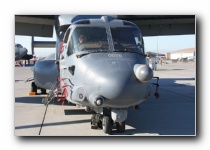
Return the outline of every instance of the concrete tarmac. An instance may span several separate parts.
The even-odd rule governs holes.
[[[160,85],[158,90],[160,96],[157,100],[154,95],[150,99],[139,105],[139,110],[129,109],[128,112],[128,117],[126,121],[126,128],[124,133],[118,133],[114,128],[111,135],[105,134],[102,129],[91,129],[90,123],[91,113],[84,112],[84,108],[79,108],[74,105],[66,102],[62,107],[61,102],[54,101],[47,106],[46,108],[41,99],[47,95],[42,95],[28,96],[31,88],[31,82],[25,83],[25,80],[33,75],[33,74],[29,67],[15,67],[15,93],[14,116],[15,136],[196,136],[196,100],[195,95],[196,73],[196,65],[194,61],[190,63],[175,63],[162,65],[158,64],[157,66],[157,70],[154,71],[154,75],[160,78],[159,83]],[[151,82],[152,83],[156,82],[155,78]]]

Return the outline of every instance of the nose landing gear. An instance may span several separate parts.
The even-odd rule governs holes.
[[[95,114],[93,114],[91,118],[91,129],[99,129],[97,128],[103,129],[104,133],[109,134],[113,133],[112,132],[112,129],[115,128],[116,128],[117,132],[122,133],[125,131],[125,121],[121,122],[116,122],[114,123],[111,117],[112,116],[107,115]]]

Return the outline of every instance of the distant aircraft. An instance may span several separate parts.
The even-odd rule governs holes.
[[[33,58],[33,56],[28,54],[27,55],[28,50],[20,44],[15,44],[15,60],[31,60],[29,59]]]
[[[37,62],[34,66],[34,81],[31,88],[36,92],[36,86],[45,89],[50,89],[48,96],[43,100],[47,105],[57,94],[55,93],[61,93],[60,101],[65,100],[74,104],[85,107],[85,110],[89,112],[94,112],[91,118],[91,129],[100,128],[106,133],[110,134],[114,125],[119,132],[125,132],[125,121],[128,115],[126,111],[130,108],[134,108],[137,109],[139,104],[140,104],[149,98],[152,94],[151,85],[150,81],[153,77],[153,71],[147,64],[144,48],[143,38],[139,29],[135,24],[124,20],[120,20],[107,16],[74,16],[62,15],[57,18],[55,26],[57,36],[56,47],[56,56],[54,60],[44,60]],[[79,44],[79,37],[83,36],[84,41]],[[157,81],[156,87],[158,87],[158,83]]]
[[[154,57],[165,57],[165,54],[153,52],[146,52],[147,57],[151,57],[149,58]]]

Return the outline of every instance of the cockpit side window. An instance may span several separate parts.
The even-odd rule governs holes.
[[[140,49],[142,53],[145,53],[144,42],[144,40],[142,36],[141,35],[140,45]]]
[[[74,36],[76,32],[75,31],[74,29],[73,32],[72,31],[71,36],[69,36],[68,35],[66,42],[70,42],[66,45],[68,45],[67,48],[67,56],[69,56],[74,53],[75,49],[75,45],[74,40],[75,42],[75,36]],[[70,40],[67,40],[69,39],[70,37]],[[70,32],[69,33],[70,35]]]
[[[64,43],[67,43],[70,31],[70,30],[69,28],[66,32],[65,36],[63,40]]]
[[[65,33],[62,41],[60,47],[61,51],[60,49],[60,59],[64,59],[66,56],[66,49],[69,36],[70,32],[70,28],[68,29],[67,30]]]
[[[74,49],[74,45],[73,38],[71,38],[68,45],[67,50],[67,54],[69,57],[72,53],[73,54]]]

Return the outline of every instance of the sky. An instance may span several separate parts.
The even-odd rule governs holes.
[[[0,51],[1,72],[0,77],[1,82],[0,91],[2,106],[0,110],[1,125],[0,132],[2,137],[1,142],[1,147],[6,147],[7,149],[24,150],[28,150],[47,149],[56,150],[60,148],[85,149],[93,147],[93,145],[107,149],[118,149],[127,150],[132,148],[152,150],[154,149],[171,150],[183,149],[187,150],[208,149],[210,148],[210,118],[209,116],[210,112],[209,105],[210,107],[209,94],[210,72],[208,67],[209,63],[210,49],[209,38],[210,32],[209,1],[188,1],[178,0],[174,1],[158,0],[151,0],[141,1],[137,0],[129,1],[120,1],[107,0],[102,2],[98,0],[93,0],[83,1],[85,0],[67,1],[63,2],[60,0],[36,0],[36,2],[25,0],[16,1],[8,0],[0,5],[1,13],[0,14],[1,22]],[[179,137],[139,137],[133,138],[127,137],[119,138],[121,137],[109,138],[86,138],[88,137],[80,138],[69,137],[65,138],[58,138],[39,137],[35,138],[31,137],[18,137],[14,135],[14,82],[15,69],[14,64],[14,44],[15,40],[14,35],[14,15],[17,14],[38,15],[64,14],[106,14],[146,15],[196,15],[197,24],[196,25],[197,40],[196,49],[199,53],[199,57],[196,57],[196,66],[194,65],[191,67],[197,67],[196,76],[196,126],[196,137],[189,137],[185,136]],[[154,37],[153,42],[150,46],[156,45]],[[186,43],[186,39],[182,39],[181,42]],[[173,45],[177,48],[175,44]]]
[[[178,35],[174,36],[156,36],[144,37],[145,46],[145,50],[146,52],[148,51],[161,53],[166,54],[169,52],[170,52],[187,48],[195,48],[196,44],[195,41],[195,35]],[[29,36],[15,36],[15,43],[17,43],[21,44],[28,49],[28,54],[32,54],[31,49],[31,37]],[[55,48],[35,48],[35,50],[34,50],[37,57],[44,57],[54,52],[55,52]],[[52,38],[47,38],[35,37],[34,40],[37,41],[56,41],[56,38],[55,33]]]

